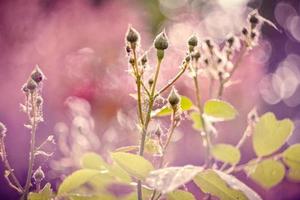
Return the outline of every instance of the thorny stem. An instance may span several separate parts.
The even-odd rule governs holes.
[[[188,65],[188,63],[185,63],[181,70],[178,72],[176,76],[172,79],[161,89],[156,93],[155,97],[156,97],[165,91],[177,81],[186,70]]]
[[[5,177],[11,187],[20,193],[22,193],[23,189],[20,183],[16,177],[14,173],[14,170],[12,169],[10,164],[7,158],[6,148],[5,147],[4,138],[1,138],[0,145],[1,145],[0,150],[1,148],[1,157],[6,169],[7,170],[9,174],[5,174]],[[10,175],[12,179],[12,182],[9,177]]]
[[[243,134],[243,135],[235,147],[238,149],[242,148],[241,147],[245,142],[248,137],[249,137],[253,127],[251,126],[253,125],[249,124]],[[220,168],[221,172],[222,171],[227,167],[228,163],[223,163],[223,164]]]
[[[141,75],[138,69],[137,58],[136,51],[136,47],[132,45],[131,47],[133,51],[134,61],[134,65],[133,67],[136,78],[136,82],[138,95],[138,112],[139,118],[141,122],[142,126],[144,123],[144,119],[142,109],[141,91]]]
[[[177,125],[175,118],[176,110],[173,109],[172,111],[171,120],[171,124],[169,130],[168,137],[166,142],[162,149],[162,156],[161,156],[158,168],[161,168],[163,165],[165,157],[167,150],[168,147],[170,143],[175,129]],[[154,190],[151,197],[151,200],[154,200],[157,192],[157,190]],[[159,194],[157,199],[162,195],[160,194]]]
[[[142,125],[142,134],[140,142],[139,156],[143,156],[144,152],[145,142],[148,126],[151,118],[151,113],[153,106],[155,98],[154,97],[155,90],[159,72],[160,70],[161,60],[158,60],[158,64],[157,65],[153,83],[149,99],[149,106],[147,112],[146,118],[143,124]],[[142,191],[141,182],[142,181],[138,180],[137,188],[138,194],[138,200],[142,200]]]
[[[226,173],[232,173],[242,171],[246,168],[244,167],[250,166],[254,166],[261,162],[265,160],[272,159],[276,159],[276,160],[281,158],[282,157],[282,153],[279,153],[274,155],[263,157],[259,157],[255,159],[255,160],[250,163],[248,162],[244,164],[242,164],[238,166],[233,166],[227,170],[226,169]]]
[[[194,75],[196,76],[193,76],[194,83],[196,96],[196,105],[198,109],[201,123],[203,127],[203,130],[205,138],[207,144],[206,145],[206,150],[205,165],[208,166],[210,161],[210,160],[211,142],[210,137],[207,131],[207,129],[204,118],[203,117],[203,110],[201,104],[201,96],[199,87],[197,74]]]
[[[217,97],[220,99],[221,99],[223,94],[225,85],[231,78],[234,74],[237,69],[240,65],[243,58],[247,51],[247,47],[246,49],[245,45],[242,45],[241,49],[242,48],[240,53],[234,65],[234,66],[229,75],[226,79],[221,79],[220,77],[219,81],[219,85]]]
[[[29,163],[27,174],[27,177],[24,189],[24,192],[21,198],[21,200],[26,200],[29,190],[33,171],[33,167],[35,155],[35,138],[37,126],[36,111],[36,105],[34,95],[34,93],[31,93],[31,97],[32,113],[32,118],[31,122],[32,126],[31,133],[31,139]]]

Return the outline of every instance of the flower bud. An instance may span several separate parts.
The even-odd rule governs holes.
[[[157,36],[154,41],[154,45],[157,50],[164,50],[168,48],[168,40],[166,35],[165,32],[162,32],[158,35]]]
[[[27,81],[26,85],[27,89],[32,92],[33,91],[37,88],[37,83],[31,78]]]
[[[242,30],[242,34],[245,36],[248,35],[248,29],[244,27]]]
[[[187,63],[190,62],[190,56],[189,55],[185,57],[185,60]]]
[[[154,81],[151,77],[148,81],[149,86],[151,87]]]
[[[40,96],[39,96],[36,98],[36,102],[37,106],[41,106],[43,103],[43,98]]]
[[[27,83],[25,83],[22,87],[21,89],[24,93],[28,93],[29,91],[27,87]]]
[[[31,74],[31,79],[35,81],[36,83],[40,83],[43,79],[44,80],[45,77],[43,73],[40,69],[38,65],[37,65],[35,69]]]
[[[251,25],[252,28],[255,28],[259,22],[259,21],[258,17],[254,14],[255,15],[251,15],[249,19],[249,21]]]
[[[129,60],[129,63],[132,65],[134,65],[135,60],[133,60],[135,59],[131,57]]]
[[[160,126],[158,124],[156,131],[155,130],[155,134],[159,139],[163,133],[163,132]]]
[[[1,122],[0,123],[0,138],[2,138],[6,136],[7,129],[5,125]]]
[[[126,36],[126,40],[130,43],[136,43],[139,39],[139,34],[134,28],[130,27],[129,26]]]
[[[45,175],[42,169],[41,170],[41,166],[39,166],[39,168],[34,172],[33,177],[35,181],[35,182],[39,182],[40,183],[45,177]]]
[[[180,102],[180,97],[175,88],[173,87],[168,97],[168,101],[172,108],[176,108],[177,106]]]
[[[196,60],[197,62],[199,60],[200,56],[201,56],[199,51],[196,51],[196,52],[192,54],[192,58]]]
[[[148,59],[147,60],[147,56],[148,55],[144,54],[141,60],[141,64],[144,65],[147,63]]]
[[[188,45],[194,47],[196,47],[198,43],[198,39],[197,36],[194,35],[190,37],[188,41]]]

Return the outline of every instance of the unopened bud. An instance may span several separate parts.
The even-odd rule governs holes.
[[[226,42],[227,42],[228,46],[231,48],[233,46],[234,42],[234,37],[229,37],[231,38],[228,38]]]
[[[132,65],[134,65],[135,60],[133,60],[135,59],[131,57],[129,60],[129,63]]]
[[[196,51],[196,52],[192,54],[192,58],[196,60],[197,62],[199,60],[200,56],[201,56],[199,51]]]
[[[39,168],[34,172],[33,177],[35,181],[35,182],[39,182],[40,183],[45,177],[45,175],[40,165]]]
[[[194,47],[196,47],[198,43],[198,39],[197,36],[194,35],[190,37],[188,41],[188,45]]]
[[[136,43],[139,39],[139,34],[134,28],[130,27],[129,26],[126,36],[126,40],[130,43]]]
[[[168,97],[168,101],[172,108],[175,108],[180,102],[180,97],[175,88],[173,87]]]
[[[6,136],[7,129],[5,125],[1,122],[0,123],[0,138],[2,138]]]
[[[149,86],[151,87],[154,81],[151,77],[148,81]]]
[[[147,55],[146,54],[144,55],[143,56],[141,60],[141,64],[144,65],[147,63],[148,59],[147,60]]]
[[[255,15],[251,15],[249,19],[249,21],[251,25],[252,28],[255,28],[259,22],[259,21],[258,17],[254,14]]]
[[[248,29],[244,27],[242,30],[242,34],[246,36],[247,34],[248,36]]]
[[[37,106],[41,106],[43,103],[43,98],[40,96],[39,96],[36,98],[36,102]]]
[[[160,138],[163,132],[160,126],[158,124],[157,130],[156,128],[155,135],[159,138]]]
[[[189,55],[185,57],[185,61],[188,62],[189,62],[191,58],[190,57]]]
[[[27,81],[26,85],[27,89],[32,92],[33,91],[37,88],[37,83],[31,78]]]
[[[29,91],[27,87],[27,83],[25,83],[22,87],[21,89],[24,93],[28,93]]]
[[[165,32],[162,32],[158,35],[157,36],[154,41],[154,45],[157,50],[164,50],[168,48],[168,40],[166,35]]]
[[[39,67],[38,64],[35,69],[31,74],[31,79],[35,81],[36,83],[40,83],[43,79],[44,80],[45,77],[43,73]]]

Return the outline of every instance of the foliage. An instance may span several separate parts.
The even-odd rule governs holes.
[[[258,200],[262,199],[257,193],[233,175],[237,172],[245,172],[249,178],[265,189],[269,189],[279,184],[285,177],[294,182],[300,182],[300,144],[296,144],[284,149],[287,140],[293,133],[294,127],[293,122],[289,119],[278,120],[273,113],[268,112],[260,116],[254,111],[249,113],[248,122],[245,132],[236,145],[214,142],[218,134],[218,122],[228,122],[239,117],[238,110],[231,104],[223,99],[224,90],[228,85],[241,60],[257,43],[261,25],[268,22],[255,11],[248,14],[247,25],[239,35],[227,38],[222,44],[217,45],[210,38],[200,43],[194,34],[188,41],[188,49],[177,74],[172,78],[161,88],[157,87],[161,66],[164,60],[165,52],[169,47],[168,39],[165,32],[160,33],[154,40],[154,49],[156,53],[157,64],[148,78],[144,72],[148,64],[147,56],[140,48],[140,35],[134,28],[129,27],[125,40],[129,63],[129,73],[135,81],[136,91],[135,98],[137,106],[137,123],[140,139],[139,144],[121,147],[110,153],[107,159],[94,152],[86,152],[80,159],[80,168],[65,177],[60,184],[56,193],[52,191],[49,182],[41,189],[41,184],[45,176],[40,167],[33,173],[34,158],[37,154],[50,155],[41,148],[54,138],[49,138],[38,147],[35,143],[35,135],[38,123],[43,121],[41,113],[41,101],[39,84],[44,77],[37,67],[23,89],[26,96],[27,101],[23,108],[29,118],[29,124],[25,126],[31,130],[31,146],[27,180],[24,187],[19,183],[7,159],[4,142],[6,127],[0,122],[1,158],[5,167],[5,177],[11,187],[21,194],[21,199],[38,200],[47,200],[52,198],[76,200],[120,199],[127,200],[136,199],[141,200],[145,199],[192,200],[197,198],[188,190],[187,184],[193,182],[208,199],[212,196],[222,200]],[[183,120],[185,115],[193,122],[192,127],[200,135],[202,144],[205,149],[205,160],[201,166],[188,165],[180,167],[167,167],[166,156],[175,131]],[[179,94],[174,85],[187,70],[192,80],[195,102],[188,97]],[[199,77],[206,76],[218,83],[216,88],[212,88],[211,95],[203,101],[198,81]],[[240,149],[250,136],[256,157],[246,163],[240,164],[242,155]],[[110,191],[110,188],[117,185],[129,188],[130,192],[124,195],[117,195]],[[162,131],[157,121],[169,116],[170,124],[166,132]],[[149,128],[151,122],[159,127],[154,131]],[[161,96],[169,89],[171,90],[166,100]],[[36,187],[35,191],[29,192],[32,186]],[[33,177],[35,183],[30,183]],[[235,55],[239,59],[232,59]]]

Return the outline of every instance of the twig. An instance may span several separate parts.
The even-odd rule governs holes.
[[[188,65],[187,61],[182,68],[173,79],[172,79],[162,88],[156,93],[155,97],[156,97],[162,93],[175,83],[181,76],[186,70]]]
[[[35,94],[33,91],[31,94],[32,118],[33,119],[30,119],[32,127],[31,132],[31,140],[30,151],[29,164],[27,173],[27,177],[24,189],[24,192],[21,198],[21,200],[26,200],[27,196],[29,192],[29,189],[31,185],[31,179],[33,171],[33,167],[35,155],[35,138],[37,126],[36,111]]]
[[[18,192],[21,193],[23,192],[23,189],[19,181],[16,176],[15,177],[14,171],[11,166],[7,158],[7,155],[5,146],[4,142],[4,138],[2,138],[0,143],[1,147],[1,157],[6,169],[7,170],[9,174],[5,174],[5,177],[8,182],[9,185]],[[12,178],[12,182],[9,177],[10,175]]]

